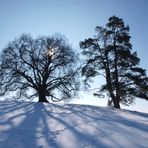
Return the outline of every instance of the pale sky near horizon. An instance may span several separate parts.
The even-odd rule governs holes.
[[[93,37],[94,33],[95,26],[102,26],[106,24],[109,17],[115,15],[122,18],[126,24],[130,26],[130,34],[132,37],[131,41],[133,45],[133,50],[138,52],[138,54],[141,60],[141,66],[146,69],[148,75],[148,51],[147,47],[148,39],[148,0],[0,0],[0,51],[5,47],[7,43],[13,40],[18,37],[23,33],[29,33],[33,36],[36,37],[40,35],[51,35],[55,33],[60,33],[64,34],[75,49],[79,50],[79,42],[84,39],[89,37]],[[106,105],[105,99],[101,99],[93,97],[91,92],[89,95],[85,93],[82,98],[72,102],[79,103],[91,104],[100,105]],[[128,109],[133,109],[139,111],[148,112],[148,101],[138,100],[136,104],[132,106],[128,107]],[[97,84],[101,83],[101,78],[97,80]]]

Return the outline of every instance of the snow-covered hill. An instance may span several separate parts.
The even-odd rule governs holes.
[[[67,105],[46,104],[38,103],[26,103],[6,102],[2,101],[4,102],[0,102],[0,148],[107,148],[105,147],[114,148],[148,148],[148,114],[130,111],[122,110],[115,110],[101,107],[81,105],[73,105],[75,104]]]

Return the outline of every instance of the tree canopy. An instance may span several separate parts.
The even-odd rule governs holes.
[[[100,92],[107,92],[113,103],[115,108],[120,108],[120,103],[125,104],[123,105],[128,105],[132,103],[135,97],[142,98],[148,100],[148,78],[144,69],[139,66],[140,60],[137,55],[137,52],[132,51],[132,45],[130,41],[129,26],[125,26],[123,19],[113,16],[108,19],[108,22],[105,27],[97,26],[95,30],[97,34],[92,38],[85,39],[85,40],[80,42],[80,46],[83,50],[83,54],[86,58],[86,62],[82,69],[82,74],[85,78],[86,84],[94,77],[101,74],[105,77],[106,83],[101,87]]]
[[[3,96],[9,92],[14,93],[13,98],[20,98],[24,97],[30,99],[35,98],[33,97],[38,97],[40,102],[46,102],[51,100],[54,101],[58,101],[68,99],[72,97],[76,92],[78,88],[79,84],[76,62],[78,59],[77,55],[64,37],[60,35],[50,36],[42,36],[38,38],[34,39],[29,35],[23,34],[21,37],[9,43],[6,48],[2,52],[0,62],[0,95]]]

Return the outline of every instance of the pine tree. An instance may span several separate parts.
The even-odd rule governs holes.
[[[86,39],[80,42],[80,46],[83,50],[83,54],[86,58],[86,63],[82,69],[82,75],[85,76],[85,81],[86,83],[92,78],[100,74],[101,74],[105,77],[106,83],[101,87],[100,92],[108,92],[109,95],[113,103],[115,108],[120,108],[120,103],[127,105],[131,104],[134,101],[135,97],[142,98],[148,100],[148,78],[146,75],[146,70],[140,67],[139,68],[140,60],[138,57],[136,52],[133,53],[131,41],[130,43],[129,26],[125,25],[122,19],[115,16],[113,16],[108,19],[108,22],[105,27],[97,26],[95,30],[97,34],[92,38]]]

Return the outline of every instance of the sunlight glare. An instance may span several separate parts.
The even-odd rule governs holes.
[[[49,49],[48,52],[48,56],[51,57],[53,56],[54,52],[52,49]]]

